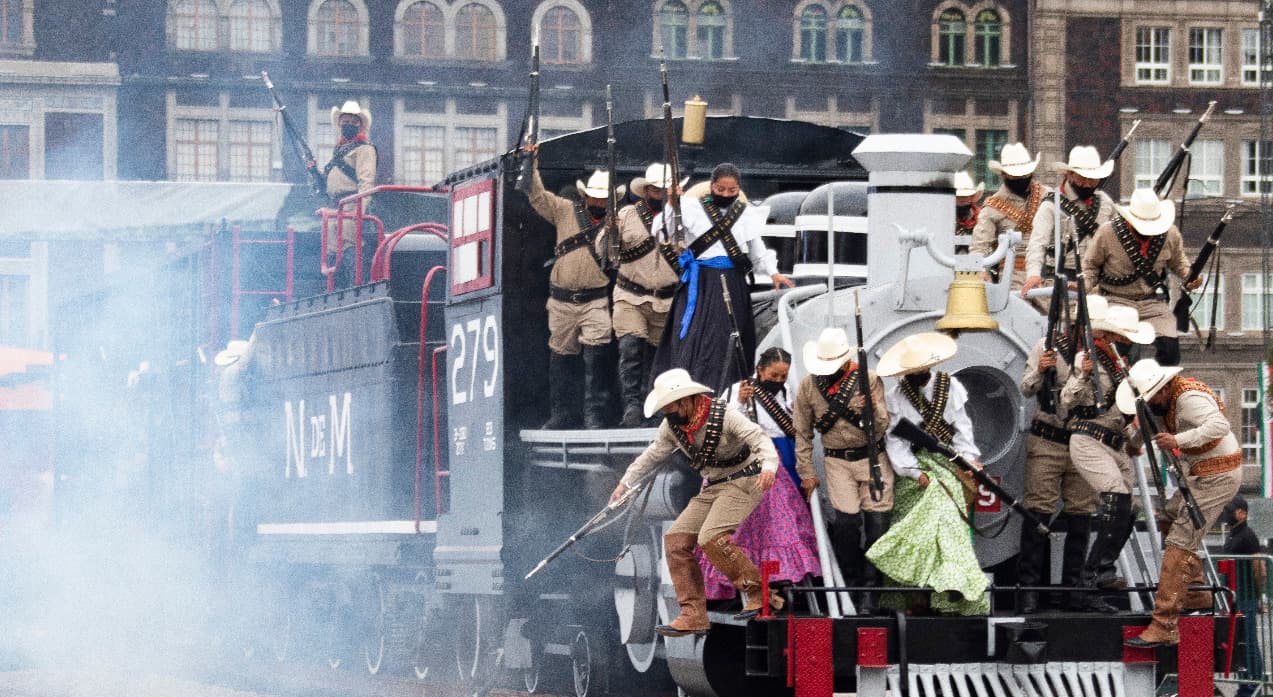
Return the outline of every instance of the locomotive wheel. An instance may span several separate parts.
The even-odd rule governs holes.
[[[469,596],[458,599],[454,614],[454,651],[457,676],[464,686],[481,685],[488,682],[496,669],[496,649],[500,648],[502,627],[495,596]]]
[[[584,629],[579,629],[571,643],[570,654],[575,697],[588,697],[592,684],[594,656],[588,635]]]
[[[419,613],[413,623],[414,633],[412,640],[412,667],[416,678],[420,680],[426,680],[430,673],[430,667],[437,664],[436,643],[431,635],[431,625],[427,599],[418,608]],[[432,580],[431,576],[422,571],[415,576],[415,586],[420,587],[429,584]]]
[[[388,613],[387,591],[382,577],[376,573],[371,573],[367,578],[357,599],[357,619],[364,661],[369,674],[374,675],[379,673],[383,665],[386,654],[387,630],[389,624]]]
[[[535,694],[541,691],[543,682],[541,678],[542,673],[543,657],[542,647],[538,646],[532,645],[531,656],[531,666],[523,670],[523,682],[526,693]]]
[[[645,673],[650,669],[656,658],[659,638],[652,629],[659,623],[658,597],[660,582],[660,541],[653,526],[645,525],[626,532],[624,542],[630,551],[615,563],[614,600],[619,622],[619,635],[633,668],[639,673]]]

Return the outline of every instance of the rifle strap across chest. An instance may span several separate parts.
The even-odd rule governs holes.
[[[1026,204],[1024,208],[1019,207],[997,194],[993,195],[986,201],[985,206],[998,211],[1014,223],[1015,229],[1021,232],[1023,236],[1028,236],[1032,230],[1033,219],[1042,199],[1042,185],[1037,182],[1032,182],[1029,193],[1025,200]]]
[[[576,202],[574,210],[579,232],[558,243],[554,249],[555,256],[559,260],[569,253],[581,248],[587,249],[599,269],[604,270],[604,263],[595,247],[596,240],[604,226],[604,221],[592,223],[588,214],[582,204]]]
[[[703,200],[702,205],[712,223],[713,227],[690,244],[689,248],[695,258],[700,258],[707,249],[718,241],[721,243],[734,267],[744,274],[750,272],[753,264],[739,245],[732,232],[733,227],[745,209],[746,204],[736,199],[727,210],[721,211],[711,200]]]
[[[652,235],[647,235],[641,242],[634,246],[621,251],[619,257],[619,264],[627,264],[640,260],[656,249],[657,243]],[[654,216],[645,201],[641,200],[635,204],[636,211],[643,225],[644,230],[649,233]]]
[[[759,380],[750,376],[744,381],[753,387],[753,398],[765,411],[787,437],[794,437],[795,432],[792,414],[781,404],[773,394],[761,388]]]
[[[1121,247],[1133,265],[1133,273],[1121,276],[1108,276],[1102,269],[1100,283],[1113,286],[1126,286],[1141,278],[1151,286],[1165,291],[1166,271],[1156,272],[1154,268],[1165,245],[1167,234],[1149,237],[1142,254],[1142,244],[1125,220],[1116,214],[1112,219],[1115,236]]]
[[[361,146],[370,144],[362,140],[356,140],[344,144],[335,148],[332,154],[331,160],[325,166],[323,172],[325,178],[333,168],[338,169],[348,178],[356,183],[358,178],[356,170],[351,164],[346,161],[345,157]]]
[[[903,394],[921,416],[923,429],[943,443],[949,445],[953,442],[955,432],[954,427],[944,419],[944,412],[949,396],[950,374],[942,372],[933,373],[933,398],[929,401],[913,383],[903,378],[898,383]]]
[[[701,429],[702,435],[701,445],[695,446],[689,436],[682,429],[675,427],[671,429],[681,449],[690,459],[690,465],[695,471],[700,471],[706,467],[712,466],[715,460],[715,453],[719,445],[723,432],[723,424],[727,407],[726,401],[719,399],[712,399],[710,405],[707,418]]]
[[[1119,362],[1111,352],[1118,350],[1104,345],[1098,345],[1096,353],[1097,359],[1105,373],[1111,377],[1110,385],[1098,404],[1102,410],[1108,410],[1114,403],[1118,385],[1126,377]]]
[[[815,376],[815,387],[827,403],[827,408],[814,424],[815,429],[824,434],[828,432],[842,419],[855,426],[861,428],[862,418],[861,414],[850,406],[849,402],[858,390],[858,381],[862,370],[856,369],[842,378],[839,373],[828,376]],[[830,394],[832,386],[839,385],[834,394]]]

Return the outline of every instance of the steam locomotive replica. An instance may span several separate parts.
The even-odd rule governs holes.
[[[1008,598],[991,617],[861,617],[831,609],[832,594],[806,589],[798,613],[744,623],[713,612],[713,631],[702,637],[659,638],[652,630],[677,612],[660,547],[662,534],[696,486],[688,469],[669,463],[642,500],[527,581],[534,564],[602,507],[627,463],[654,437],[653,429],[539,431],[547,387],[547,275],[555,234],[513,184],[518,156],[510,154],[450,175],[437,190],[394,187],[372,192],[375,213],[397,210],[402,226],[385,225],[356,202],[327,222],[382,231],[366,283],[263,306],[249,338],[212,357],[201,328],[221,320],[200,270],[222,250],[199,248],[167,264],[169,292],[147,308],[166,331],[151,331],[147,411],[128,433],[146,452],[148,514],[163,520],[191,520],[192,508],[231,516],[210,539],[227,588],[226,614],[241,619],[232,640],[246,652],[306,658],[460,684],[477,692],[510,682],[529,692],[564,690],[580,696],[678,689],[693,695],[823,694],[854,689],[861,695],[1047,694],[1154,695],[1156,657],[1123,649],[1123,629],[1146,625],[1151,595],[1129,590],[1125,614],[1016,617]],[[767,346],[799,347],[827,325],[848,326],[856,292],[867,332],[861,341],[873,360],[904,335],[932,329],[940,318],[969,308],[946,306],[953,274],[978,270],[1011,253],[1011,239],[988,259],[954,255],[952,177],[971,157],[964,145],[950,136],[861,135],[808,123],[748,117],[710,117],[702,145],[681,148],[681,172],[701,181],[718,161],[738,164],[747,196],[769,207],[768,242],[798,288],[753,294]],[[1004,283],[989,286],[984,311],[998,329],[963,333],[949,368],[965,383],[986,469],[1007,491],[1019,495],[1032,408],[1017,388],[1029,348],[1044,332],[1044,319]],[[606,135],[603,127],[546,140],[539,146],[539,169],[548,190],[559,190],[605,161]],[[1020,520],[985,490],[976,503],[976,524],[1002,533],[976,539],[981,565],[1009,584]],[[664,158],[661,122],[650,120],[616,124],[621,181]],[[121,333],[87,322],[62,330],[62,381],[89,384],[94,348]],[[99,387],[106,404],[139,404],[113,384]],[[1212,642],[1214,627],[1208,624],[1185,632],[1188,642]],[[294,258],[319,266],[313,239]],[[63,444],[69,453],[89,446],[101,433]]]

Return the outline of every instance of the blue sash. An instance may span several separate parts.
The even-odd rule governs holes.
[[[726,256],[713,257],[703,260],[698,259],[687,249],[681,253],[679,260],[682,270],[680,281],[687,286],[687,304],[682,317],[679,334],[679,339],[685,339],[697,305],[699,275],[699,267],[704,266],[716,269],[734,269],[734,263]]]

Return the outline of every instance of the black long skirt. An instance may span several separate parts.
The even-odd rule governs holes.
[[[718,394],[726,388],[752,372],[756,342],[754,319],[745,275],[734,269],[718,269],[700,266],[697,305],[685,338],[679,339],[682,319],[688,301],[689,285],[683,284],[674,298],[653,364],[652,377],[672,368],[685,368],[694,380],[715,389]],[[726,278],[742,345],[742,356],[738,358],[731,337],[732,325],[725,304],[720,280]]]

